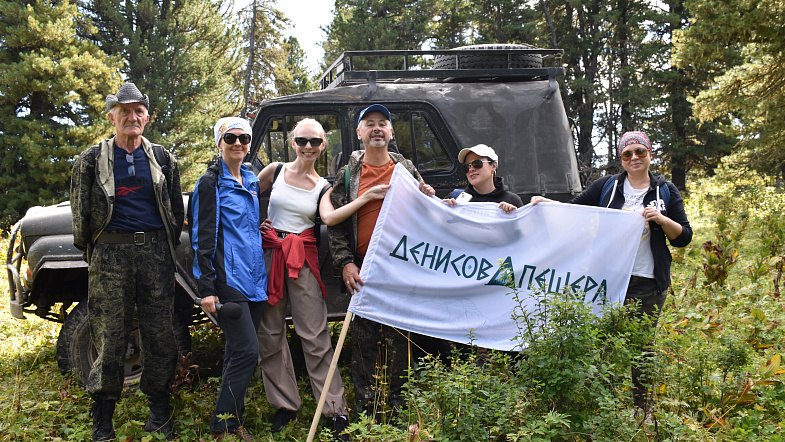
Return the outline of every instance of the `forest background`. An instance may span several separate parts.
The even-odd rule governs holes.
[[[560,79],[566,111],[574,125],[575,143],[583,184],[619,167],[613,147],[621,133],[641,129],[651,136],[659,161],[654,165],[684,191],[689,176],[711,176],[722,159],[734,153],[735,161],[779,181],[784,174],[785,150],[777,148],[785,135],[785,29],[783,0],[559,0],[335,0],[333,19],[324,30],[324,68],[344,50],[448,48],[484,43],[526,43],[545,48],[562,48],[566,75]],[[283,31],[297,24],[279,11],[274,0],[253,0],[237,12],[233,0],[0,0],[0,230],[5,231],[33,205],[47,205],[67,199],[71,164],[78,152],[112,131],[105,116],[104,99],[124,81],[133,81],[150,97],[152,117],[145,136],[173,150],[181,165],[185,190],[191,188],[212,157],[211,127],[218,118],[229,115],[247,116],[255,101],[315,89],[317,73],[308,72],[299,42]]]

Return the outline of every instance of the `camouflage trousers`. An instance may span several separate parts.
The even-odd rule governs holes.
[[[352,348],[352,377],[355,393],[355,399],[360,411],[368,410],[368,416],[372,418],[374,409],[400,410],[404,403],[402,388],[406,381],[409,359],[409,332],[383,325],[355,315],[350,325]]]
[[[135,312],[137,317],[141,341],[143,368],[140,385],[141,391],[150,396],[164,395],[169,393],[168,383],[174,372],[177,355],[173,326],[174,292],[174,268],[168,243],[164,240],[153,244],[100,244],[95,247],[89,264],[88,295],[88,312],[92,339],[98,354],[88,377],[87,389],[91,396],[112,400],[118,400],[123,389],[124,368]]]

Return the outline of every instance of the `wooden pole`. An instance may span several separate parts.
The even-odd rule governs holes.
[[[340,355],[348,330],[348,326],[353,317],[353,313],[348,311],[347,311],[334,353],[322,391],[312,422],[307,440],[307,442],[312,442],[315,436],[322,410],[326,400],[326,394],[329,388],[335,372]]]

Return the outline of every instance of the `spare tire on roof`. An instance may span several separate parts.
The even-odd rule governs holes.
[[[477,54],[458,54],[457,57],[453,55],[439,55],[435,56],[433,69],[492,69],[521,68],[542,68],[542,56],[538,54],[525,53],[521,54],[512,54],[508,64],[508,54],[501,54],[483,53],[481,52]],[[501,50],[512,49],[536,49],[536,47],[526,44],[481,44],[455,48],[452,50],[477,50],[479,51],[493,49]],[[459,65],[456,68],[456,57]]]

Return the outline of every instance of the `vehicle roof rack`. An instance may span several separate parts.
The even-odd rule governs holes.
[[[517,49],[463,49],[441,50],[396,50],[344,51],[318,80],[321,89],[327,89],[375,82],[382,83],[415,83],[452,82],[474,80],[491,80],[542,79],[565,75],[564,69],[561,65],[561,57],[564,49],[543,49],[539,48]],[[461,68],[461,56],[476,57],[486,55],[507,56],[507,67],[477,68]],[[509,67],[514,65],[513,56],[524,54],[541,55],[544,67],[529,68]],[[457,69],[429,69],[435,59],[440,56],[446,56],[454,59]],[[373,69],[374,64],[378,66],[390,59],[398,59],[396,64],[402,69]],[[496,58],[493,64],[499,64]],[[551,67],[545,67],[546,61]]]

